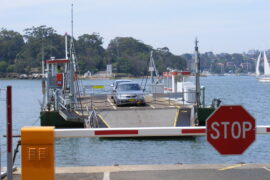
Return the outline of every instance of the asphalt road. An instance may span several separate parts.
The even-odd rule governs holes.
[[[186,180],[270,180],[270,164],[244,164],[226,165],[222,164],[216,165],[186,165],[179,164],[175,165],[133,165],[125,166],[85,167],[68,167],[56,168],[56,172],[55,179],[58,180],[124,180],[177,180],[181,179]],[[14,180],[20,180],[20,169],[14,175]]]

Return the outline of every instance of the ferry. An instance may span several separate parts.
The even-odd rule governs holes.
[[[207,118],[214,110],[214,107],[206,107],[204,101],[204,95],[205,89],[199,85],[199,71],[195,72],[196,84],[190,81],[191,76],[195,77],[191,72],[171,70],[163,73],[160,79],[163,79],[163,83],[158,83],[154,81],[153,72],[151,74],[152,81],[148,89],[151,89],[144,94],[145,98],[145,105],[139,105],[117,106],[111,99],[112,93],[94,93],[94,86],[90,87],[92,93],[83,93],[82,88],[82,84],[78,78],[78,68],[74,48],[73,38],[70,38],[70,50],[67,49],[68,37],[66,33],[65,38],[65,51],[66,57],[63,59],[52,59],[42,61],[42,84],[43,102],[41,107],[40,118],[41,126],[54,126],[57,128],[115,128],[138,127],[170,127],[193,126],[204,126]],[[151,63],[152,67],[148,70],[156,71],[151,54]],[[196,43],[195,49],[199,50]]]

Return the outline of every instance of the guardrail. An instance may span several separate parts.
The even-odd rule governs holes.
[[[76,138],[81,137],[151,137],[158,136],[156,137],[169,136],[205,136],[206,134],[206,127],[202,126],[204,127],[156,127],[134,128],[97,128],[75,129],[56,129],[54,130],[54,134],[55,138],[61,138],[72,137]],[[256,129],[256,133],[259,134],[270,134],[270,126],[257,126]]]

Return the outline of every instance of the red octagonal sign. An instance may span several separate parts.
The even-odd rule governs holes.
[[[221,106],[206,120],[207,136],[207,140],[220,154],[225,155],[236,155],[241,154],[252,144],[255,139],[256,131],[255,119],[241,106]]]

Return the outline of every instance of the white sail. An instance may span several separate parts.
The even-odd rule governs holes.
[[[260,74],[259,68],[260,64],[261,55],[261,51],[260,53],[257,60],[256,67],[256,75],[259,76]]]
[[[266,56],[266,52],[264,50],[264,75],[270,75],[270,67]]]

